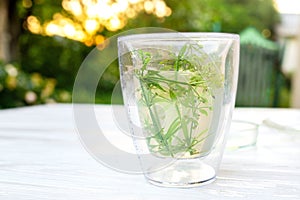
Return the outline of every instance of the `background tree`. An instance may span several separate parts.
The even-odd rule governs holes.
[[[12,107],[15,98],[18,102],[14,105],[24,105],[54,101],[65,101],[70,102],[71,93],[76,73],[81,63],[94,46],[103,42],[105,38],[124,30],[134,28],[151,26],[168,28],[179,31],[213,31],[238,33],[248,26],[253,26],[260,30],[265,37],[273,38],[273,28],[279,18],[271,0],[192,0],[188,1],[166,0],[70,0],[0,0],[0,60],[5,62],[0,67],[0,107]],[[116,63],[109,68],[104,76],[104,84],[100,85],[99,89],[109,94],[118,78],[118,68]],[[97,102],[109,103],[109,95],[97,96]],[[25,99],[27,93],[37,95],[32,102]],[[9,86],[8,80],[23,80]],[[11,77],[17,69],[18,75],[13,79]],[[26,78],[19,78],[22,73]],[[11,96],[8,101],[4,96]],[[37,82],[43,83],[37,87]]]
[[[183,1],[179,2],[175,0],[164,0],[173,13],[169,17],[159,18],[155,18],[146,12],[142,12],[138,17],[129,21],[127,28],[133,28],[137,26],[161,26],[179,31],[204,31],[227,32],[238,33],[249,26],[253,26],[262,32],[266,38],[270,38],[272,37],[274,26],[279,22],[279,16],[273,5],[273,0],[203,0]]]
[[[0,56],[0,60],[7,62],[18,59],[18,41],[17,39],[20,34],[20,30],[21,30],[16,6],[17,0],[1,0],[0,3]]]

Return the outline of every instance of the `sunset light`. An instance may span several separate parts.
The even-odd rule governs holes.
[[[170,16],[172,12],[163,0],[83,0],[62,0],[62,7],[71,17],[65,14],[59,13],[54,14],[52,20],[42,24],[36,16],[29,16],[27,19],[27,27],[31,33],[52,36],[57,35],[82,42],[89,46],[97,44],[101,41],[103,41],[103,38],[98,35],[105,29],[109,31],[116,31],[122,29],[127,24],[127,19],[136,17],[138,13],[144,11],[148,14],[152,14],[160,18],[162,18]],[[23,4],[30,5],[31,1],[29,0],[23,0]]]
[[[287,14],[300,14],[300,1],[298,0],[274,0],[274,4],[276,8],[280,13]]]

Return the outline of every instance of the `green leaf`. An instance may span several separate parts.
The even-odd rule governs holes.
[[[182,58],[185,53],[187,50],[188,44],[185,44],[181,49],[179,52],[178,57],[178,58]]]
[[[153,99],[153,102],[154,104],[159,103],[168,103],[172,102],[168,99],[164,97],[160,96],[157,94],[156,98]]]
[[[169,91],[169,95],[171,99],[172,100],[176,100],[177,98],[175,93],[170,89]]]
[[[177,117],[171,124],[169,127],[169,128],[165,136],[166,141],[167,140],[175,134],[179,129],[181,124],[180,121],[179,117]]]
[[[165,92],[167,91],[162,87],[161,88],[160,84],[153,82],[151,84],[158,89]]]
[[[202,109],[199,110],[199,111],[206,116],[208,116],[208,112],[206,110]]]
[[[154,76],[158,74],[160,72],[156,70],[148,70],[147,76]]]

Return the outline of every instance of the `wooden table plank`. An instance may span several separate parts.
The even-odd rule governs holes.
[[[287,135],[272,131],[264,126],[260,130],[257,147],[234,151],[226,151],[222,163],[218,178],[214,183],[201,187],[189,189],[163,188],[148,184],[142,175],[133,175],[117,172],[102,165],[93,159],[82,146],[75,130],[71,104],[58,104],[56,105],[47,105],[5,110],[0,110],[0,200],[23,200],[50,199],[61,200],[70,199],[74,200],[81,199],[89,200],[108,199],[205,199],[300,199],[300,135]],[[289,110],[241,108],[235,110],[235,116],[247,120],[259,122],[269,116],[288,114]],[[109,128],[110,116],[110,107],[99,105],[96,109],[97,118],[104,121]]]

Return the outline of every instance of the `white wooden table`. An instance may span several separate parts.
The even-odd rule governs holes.
[[[265,127],[260,127],[257,147],[233,151],[225,151],[221,167],[216,181],[208,185],[190,189],[166,188],[157,187],[147,183],[142,175],[133,175],[117,172],[102,165],[93,159],[83,147],[75,130],[71,104],[55,104],[13,109],[0,110],[0,200],[42,200],[46,199],[61,200],[81,200],[120,199],[124,200],[151,199],[175,200],[180,199],[250,199],[300,199],[300,134],[287,134]],[[273,116],[289,117],[289,112],[300,112],[300,110],[278,109],[239,108],[234,111],[234,118],[260,123],[266,118]],[[109,123],[111,116],[111,106],[97,105],[95,109],[99,120],[106,120],[107,126],[114,126]]]

